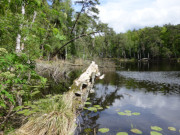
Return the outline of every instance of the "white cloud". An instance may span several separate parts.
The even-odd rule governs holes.
[[[151,26],[158,25],[162,26],[164,24],[169,24],[167,23],[175,24],[179,24],[180,22],[180,0],[103,0],[102,4],[98,7],[100,11],[100,20],[105,23],[108,23],[110,27],[115,28],[113,29],[117,32],[124,32],[130,29],[139,28],[141,28],[147,26]]]

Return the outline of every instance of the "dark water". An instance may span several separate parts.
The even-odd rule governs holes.
[[[107,72],[105,78],[96,82],[95,88],[95,94],[90,94],[90,98],[89,102],[93,105],[85,105],[88,107],[95,105],[100,105],[104,109],[94,112],[87,110],[83,110],[78,118],[78,127],[76,131],[75,135],[102,135],[97,129],[104,128],[109,128],[109,132],[105,133],[107,135],[115,135],[119,132],[126,132],[130,135],[136,135],[130,131],[132,128],[136,128],[142,131],[144,135],[150,135],[151,126],[158,126],[164,129],[158,133],[165,135],[180,135],[180,70],[180,65],[176,64],[154,64],[152,63],[139,65],[136,63],[129,64],[121,65],[125,68],[112,72]],[[125,110],[129,110],[133,112],[137,112],[141,114],[137,116],[129,116],[119,115],[118,112],[124,112]],[[172,131],[168,130],[168,127],[172,127],[176,128],[176,131]]]

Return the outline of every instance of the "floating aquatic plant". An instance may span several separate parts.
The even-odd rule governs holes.
[[[135,113],[133,113],[131,114],[136,116],[141,114],[137,112],[133,112]]]
[[[119,115],[126,115],[126,113],[122,112],[118,112]]]
[[[172,127],[168,127],[169,130],[172,131],[176,131],[176,128]]]
[[[126,113],[131,113],[131,111],[129,110],[125,110]]]
[[[163,135],[160,133],[155,131],[151,131],[150,134],[151,135]]]
[[[115,135],[128,135],[128,133],[126,132],[119,132]]]
[[[125,110],[125,112],[118,112],[119,115],[123,115],[130,116],[135,115],[136,116],[141,114],[137,112],[132,113],[130,110]]]
[[[92,103],[88,102],[85,102],[85,105],[90,105]]]
[[[89,133],[93,131],[91,128],[88,128],[84,129],[84,131],[85,133]]]
[[[156,126],[151,126],[152,131],[153,130],[160,131],[164,130],[160,127]]]
[[[108,106],[106,106],[106,108],[111,108]]]
[[[138,129],[134,129],[136,128],[132,129],[131,128],[131,132],[132,132],[136,134],[142,134],[142,131]]]
[[[102,110],[104,108],[100,107],[97,107],[98,110]]]
[[[110,131],[109,130],[108,128],[100,128],[98,131],[102,133],[106,133]]]
[[[89,107],[88,110],[91,111],[97,112],[97,108],[93,107]]]
[[[93,106],[98,108],[99,107],[101,106],[99,105],[93,105]]]

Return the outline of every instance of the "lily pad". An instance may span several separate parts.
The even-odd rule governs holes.
[[[83,108],[87,110],[89,108],[85,107]]]
[[[106,133],[110,131],[109,130],[108,128],[100,128],[98,131],[102,133]]]
[[[176,128],[172,127],[168,127],[169,130],[172,131],[176,131]]]
[[[106,108],[111,108],[108,106],[106,106]]]
[[[95,107],[99,108],[101,106],[99,105],[92,105]]]
[[[133,113],[131,114],[136,116],[141,114],[137,112],[133,112],[135,113]]]
[[[88,108],[89,111],[92,111],[97,112],[97,108],[93,107]]]
[[[163,135],[160,133],[155,131],[151,131],[150,134],[151,135]]]
[[[154,130],[158,131],[162,131],[163,129],[157,126],[151,126],[151,129]]]
[[[131,113],[131,111],[129,110],[125,110],[126,113]]]
[[[115,135],[128,135],[128,133],[126,132],[119,132]]]
[[[92,103],[88,102],[85,102],[85,105],[90,105]]]
[[[126,115],[126,113],[122,112],[118,112],[119,115]]]
[[[89,133],[93,131],[91,128],[88,128],[84,129],[84,131],[85,133]]]
[[[135,133],[136,134],[143,134],[141,133],[143,132],[138,129],[134,129],[136,128],[132,129],[131,128],[131,132]]]
[[[101,107],[96,108],[99,110],[100,110],[104,109]]]

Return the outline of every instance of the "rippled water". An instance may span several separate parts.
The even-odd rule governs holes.
[[[130,131],[132,128],[136,128],[142,131],[144,135],[150,135],[151,126],[158,126],[164,129],[158,133],[165,135],[180,135],[180,72],[177,67],[175,71],[156,70],[140,70],[134,66],[130,65],[125,67],[123,71],[107,72],[105,78],[96,82],[95,89],[95,93],[90,95],[90,99],[91,105],[86,105],[87,108],[95,105],[99,105],[103,107],[103,109],[96,112],[93,112],[86,109],[83,110],[77,121],[79,126],[76,131],[75,135],[84,135],[88,134],[93,135],[100,135],[104,133],[97,131],[101,128],[108,128],[110,131],[104,134],[108,135],[116,135],[117,132],[126,132],[130,135],[136,135]],[[137,112],[141,114],[137,116],[129,116],[119,115],[118,112],[124,112],[125,110],[129,110],[133,112]],[[168,127],[172,127],[176,128],[176,131],[172,131],[168,130]],[[162,69],[160,66],[158,69]],[[171,68],[174,69],[174,66]],[[170,69],[170,67],[167,68]]]

